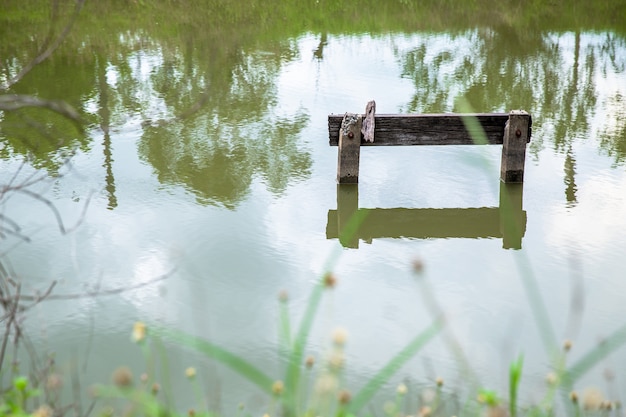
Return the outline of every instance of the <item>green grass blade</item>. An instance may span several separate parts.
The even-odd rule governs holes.
[[[368,403],[381,386],[409,360],[413,357],[436,335],[440,332],[444,325],[444,320],[440,318],[419,334],[403,349],[399,352],[382,368],[376,373],[354,397],[350,404],[350,413],[356,414]]]
[[[289,362],[285,382],[287,388],[288,400],[288,408],[295,408],[296,394],[297,388],[299,384],[301,366],[303,361],[304,348],[322,296],[324,288],[324,278],[322,277],[316,285],[309,298],[307,308],[301,323],[299,331],[293,344],[293,348]]]
[[[517,417],[517,403],[519,388],[519,384],[521,379],[523,363],[523,355],[519,355],[517,360],[513,361],[510,366],[509,379],[509,399],[510,417]]]
[[[279,349],[281,358],[287,357],[291,349],[291,328],[288,305],[288,300],[286,294],[281,294],[279,302]]]
[[[546,307],[541,296],[536,280],[528,259],[524,252],[515,257],[515,258],[533,314],[536,324],[540,332],[547,353],[552,356],[557,348],[555,333]],[[487,139],[483,129],[476,117],[468,115],[462,118],[464,124],[471,137],[475,144],[487,144]],[[458,97],[456,103],[461,112],[471,113],[473,110],[470,104],[464,97]],[[484,163],[486,167],[490,164],[486,158]]]
[[[337,257],[332,257],[333,262],[329,262],[326,271],[318,281],[309,298],[305,312],[295,338],[285,380],[285,385],[290,392],[287,394],[294,394],[299,384],[301,368],[303,361],[304,348],[308,339],[325,287],[325,277],[329,274],[332,269],[332,265]],[[368,213],[364,211],[356,211],[350,218],[341,234],[341,239],[345,239],[350,240],[352,236],[355,236]],[[291,402],[295,401],[295,397],[291,396]],[[293,403],[288,406],[295,406]]]
[[[599,345],[592,349],[567,370],[564,376],[564,382],[567,384],[572,384],[579,378],[595,366],[603,359],[612,352],[626,343],[626,324],[618,329],[608,337],[602,341]]]
[[[549,356],[553,356],[557,349],[557,343],[554,329],[537,283],[534,272],[533,272],[529,261],[525,253],[521,252],[514,257],[518,266],[526,294],[537,325],[540,331],[546,352]]]
[[[239,356],[229,351],[203,339],[178,331],[172,330],[155,329],[155,334],[169,339],[181,345],[186,346],[210,358],[220,362],[241,375],[247,380],[255,384],[263,391],[271,394],[271,390],[274,380],[257,368]]]
[[[339,238],[340,242],[351,242],[357,234],[360,227],[369,213],[367,210],[356,210],[352,215],[349,220],[346,224],[344,228],[340,232]]]
[[[483,129],[478,120],[475,116],[465,115],[461,114],[461,117],[466,129],[475,145],[484,145],[488,144],[487,137]]]

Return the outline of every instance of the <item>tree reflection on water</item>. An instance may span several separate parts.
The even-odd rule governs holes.
[[[0,158],[27,157],[35,166],[56,172],[66,155],[77,149],[87,152],[102,133],[102,161],[110,209],[117,207],[113,162],[115,158],[115,129],[131,122],[143,125],[138,146],[140,158],[151,165],[162,184],[181,185],[196,195],[199,202],[233,208],[244,198],[256,177],[275,193],[282,193],[290,182],[309,177],[313,159],[300,137],[310,118],[305,109],[280,110],[275,83],[285,65],[299,57],[297,39],[307,33],[322,33],[314,58],[320,61],[329,59],[324,52],[336,41],[335,34],[358,36],[375,43],[376,33],[389,32],[404,36],[410,26],[419,42],[408,50],[395,50],[404,77],[414,81],[415,93],[401,111],[422,113],[456,111],[455,98],[463,96],[477,111],[486,112],[524,108],[532,113],[536,125],[550,133],[533,138],[529,151],[537,159],[540,149],[547,146],[569,156],[564,169],[568,176],[567,201],[575,201],[575,151],[571,143],[598,134],[600,147],[620,164],[626,162],[626,144],[622,93],[600,98],[599,80],[608,83],[626,69],[626,40],[619,31],[550,30],[550,25],[539,25],[531,31],[524,20],[508,21],[505,14],[489,21],[483,13],[475,16],[483,21],[465,21],[469,11],[417,8],[410,2],[372,12],[339,0],[320,7],[305,2],[279,5],[271,11],[255,4],[233,2],[224,10],[212,10],[192,2],[174,11],[158,2],[139,8],[129,3],[110,10],[103,4],[88,5],[65,41],[67,45],[10,89],[10,93],[34,94],[46,98],[62,98],[80,110],[91,130],[85,135],[78,134],[51,115],[32,110],[5,112],[0,120],[0,135],[5,145],[0,151]],[[32,13],[26,17],[9,4],[5,16],[12,16],[0,30],[4,41],[0,49],[1,82],[33,58],[28,54],[45,44],[46,14]],[[606,107],[605,126],[600,132],[589,131],[601,105]],[[425,19],[424,13],[449,17],[449,27],[440,27],[441,18]],[[347,26],[340,11],[352,10],[355,18]],[[96,18],[106,10],[109,19]]]

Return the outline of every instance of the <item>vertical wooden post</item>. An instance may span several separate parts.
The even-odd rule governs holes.
[[[508,121],[505,128],[503,142],[501,166],[501,181],[508,183],[522,183],[524,176],[524,170],[526,147],[529,137],[530,116],[527,112],[520,110],[515,110],[510,112]]]
[[[357,114],[345,113],[340,130],[338,148],[337,180],[339,184],[358,184],[360,152],[361,133],[362,117]]]
[[[343,247],[358,248],[359,244],[358,230],[354,227],[355,223],[354,218],[358,211],[358,184],[337,184],[337,223],[339,240]]]

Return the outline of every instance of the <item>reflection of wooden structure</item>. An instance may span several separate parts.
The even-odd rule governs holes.
[[[369,102],[366,111],[366,120],[361,114],[328,115],[330,146],[339,146],[338,157],[337,179],[340,184],[358,183],[360,151],[360,146],[450,145],[502,144],[501,181],[508,183],[523,183],[526,144],[530,141],[531,126],[532,122],[530,115],[524,111],[513,111],[509,113],[481,114],[421,114],[399,115],[375,115],[369,111],[373,102]],[[365,140],[362,125],[375,127],[371,142]]]
[[[523,184],[500,184],[500,198],[499,207],[435,209],[431,208],[411,209],[403,208],[377,209],[358,209],[358,184],[337,185],[337,210],[329,210],[326,234],[328,239],[338,238],[344,247],[358,248],[359,238],[368,242],[375,238],[397,238],[401,237],[422,239],[435,238],[503,238],[503,248],[521,249],[522,238],[526,229],[526,212],[522,210],[522,200]]]

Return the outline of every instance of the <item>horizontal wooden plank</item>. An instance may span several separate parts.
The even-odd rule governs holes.
[[[502,144],[505,126],[509,117],[509,113],[499,113],[459,114],[452,113],[448,114],[375,114],[375,120],[374,143],[366,142],[362,139],[361,146],[428,145],[467,145],[476,144],[468,132],[463,121],[463,117],[475,116],[485,132],[488,144]],[[338,146],[339,131],[343,114],[332,114],[328,116],[329,140],[331,146]]]

